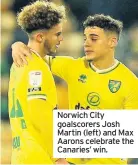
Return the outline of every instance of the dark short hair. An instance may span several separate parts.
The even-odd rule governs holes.
[[[88,16],[86,20],[84,21],[83,25],[84,29],[88,27],[91,27],[96,26],[105,30],[106,31],[115,32],[118,36],[119,37],[121,32],[122,32],[123,27],[123,23],[121,21],[113,19],[112,17],[108,15],[106,16],[102,14],[96,14],[92,16]]]
[[[17,20],[18,24],[25,32],[30,33],[36,30],[46,29],[46,30],[50,29],[54,26],[62,21],[65,17],[65,8],[62,6],[58,6],[51,2],[39,0],[37,0],[37,1],[29,5],[25,6],[17,16]]]

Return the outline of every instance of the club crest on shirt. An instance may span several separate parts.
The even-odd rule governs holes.
[[[110,91],[113,93],[115,93],[120,89],[121,85],[121,81],[111,80],[109,80],[108,86]]]
[[[81,83],[85,83],[87,79],[87,76],[85,74],[81,74],[79,78],[78,77],[78,81],[83,82]]]

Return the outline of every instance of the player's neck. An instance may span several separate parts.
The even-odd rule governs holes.
[[[46,56],[45,55],[48,53],[46,51],[41,44],[31,41],[28,42],[28,47],[37,52],[42,58]]]
[[[106,55],[108,56],[104,56],[103,58],[95,60],[94,60],[90,63],[96,67],[96,68],[100,70],[107,69],[111,67],[115,64],[115,60],[114,55],[109,55],[111,56]]]

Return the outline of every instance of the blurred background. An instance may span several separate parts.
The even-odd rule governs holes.
[[[102,13],[111,16],[124,22],[124,30],[120,39],[119,44],[116,51],[116,58],[122,62],[129,68],[138,76],[138,0],[50,0],[58,4],[62,4],[66,6],[67,16],[67,21],[64,27],[64,41],[58,51],[57,55],[62,55],[71,56],[75,57],[84,56],[83,47],[83,34],[82,23],[88,15],[96,14],[97,13]],[[8,107],[7,96],[9,77],[10,68],[12,64],[11,47],[12,43],[16,41],[21,41],[27,44],[27,37],[25,33],[20,30],[17,26],[16,21],[16,15],[19,10],[24,6],[31,2],[33,2],[36,0],[2,0],[1,3],[1,50],[1,133],[1,164],[10,164],[11,148],[11,132],[9,123],[8,112]],[[60,109],[68,109],[68,103],[67,86],[65,82],[59,78],[55,77],[56,87],[57,85],[58,103]],[[137,159],[133,159],[131,163],[138,163]]]

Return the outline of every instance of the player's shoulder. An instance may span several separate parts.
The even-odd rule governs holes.
[[[85,64],[83,63],[87,64],[88,64],[88,63],[85,57],[76,57],[66,56],[62,56],[64,57],[60,57],[66,60],[68,60],[73,63],[75,63],[78,64],[76,63],[81,64]]]
[[[53,56],[50,58],[54,61],[58,61],[56,60],[61,61],[70,61],[71,62],[75,60],[75,58],[71,56]]]
[[[35,65],[39,63],[40,63],[41,59],[41,57],[37,54],[33,52],[31,53],[32,57],[31,59],[27,58],[29,68],[30,67],[33,65]],[[37,66],[38,66],[39,65],[37,65]]]
[[[124,65],[125,64],[120,63],[120,67],[118,68],[120,68],[119,73],[121,76],[121,78],[125,84],[131,88],[131,87],[136,88],[137,88],[138,84],[138,79],[134,73],[128,68]]]
[[[74,61],[74,64],[79,66],[79,68],[89,68],[89,62],[87,61],[85,55],[84,57],[74,58],[73,63]]]
[[[52,64],[58,64],[59,66],[60,62],[62,66],[63,64],[69,66],[73,67],[72,66],[72,65],[76,65],[81,63],[83,61],[82,58],[75,58],[71,56],[54,56],[49,58],[51,59],[49,60],[51,64],[52,61]]]
[[[64,61],[77,62],[81,62],[82,60],[82,58],[75,57],[69,56],[52,56],[51,59],[54,60],[60,60]]]
[[[47,63],[41,58],[42,57],[37,54],[33,52],[32,53],[32,59],[28,59],[28,63],[27,68],[29,70],[33,70],[37,69],[38,71],[38,69],[43,70],[49,70],[49,65],[48,67]]]
[[[138,79],[134,73],[126,66],[122,63],[120,61],[120,73],[122,73],[122,76],[129,78],[138,80]]]

